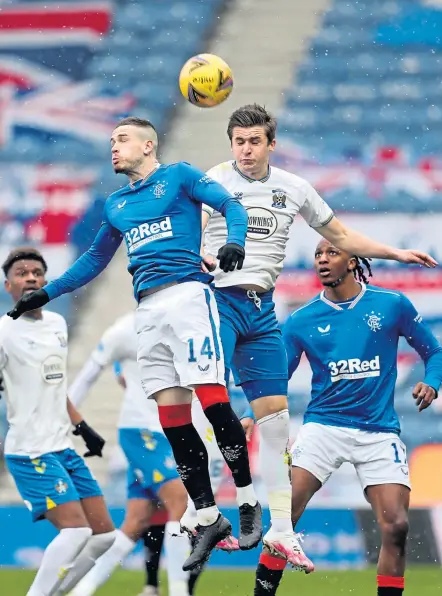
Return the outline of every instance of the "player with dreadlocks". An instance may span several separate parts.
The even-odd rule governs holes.
[[[436,398],[442,379],[442,348],[413,305],[402,293],[366,285],[372,274],[369,262],[338,249],[326,240],[320,240],[315,252],[315,270],[324,288],[322,292],[288,318],[283,331],[288,358],[289,378],[298,367],[302,353],[306,355],[313,371],[311,398],[304,417],[304,423],[292,448],[292,521],[295,526],[311,498],[345,461],[354,465],[363,490],[379,524],[382,542],[378,561],[377,596],[401,596],[404,590],[405,548],[408,529],[408,512],[410,488],[405,444],[401,441],[399,420],[394,408],[394,391],[397,374],[397,356],[398,342],[401,335],[417,351],[425,364],[425,377],[414,388],[412,394],[420,413]],[[256,574],[255,596],[275,596],[286,562],[267,551],[262,553]],[[242,422],[245,427],[251,422],[247,419]]]

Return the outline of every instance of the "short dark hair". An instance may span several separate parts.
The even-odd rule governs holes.
[[[264,126],[269,145],[274,140],[276,135],[277,121],[264,107],[256,104],[252,104],[246,105],[238,109],[230,116],[227,131],[230,141],[232,141],[233,130],[235,127],[250,128],[248,127]]]
[[[142,128],[150,128],[157,132],[154,126],[149,120],[141,118],[134,116],[129,116],[122,119],[116,124],[115,128],[122,126],[128,125],[135,126]]]
[[[149,120],[141,118],[134,116],[130,116],[125,118],[124,118],[117,123],[115,127],[116,128],[127,125],[134,126],[140,128],[150,129],[153,130],[153,138],[151,139],[153,143],[155,155],[158,149],[158,135],[156,130],[153,124]]]
[[[38,261],[42,264],[45,274],[48,268],[45,259],[39,251],[33,247],[26,247],[18,247],[12,250],[11,250],[3,264],[2,267],[5,277],[7,277],[10,270],[14,263],[20,260],[34,260]]]

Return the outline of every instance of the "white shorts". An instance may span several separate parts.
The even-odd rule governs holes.
[[[310,422],[302,426],[292,447],[292,465],[305,469],[311,473],[323,484],[328,480],[332,473],[338,469],[343,463],[348,462],[354,465],[361,485],[364,491],[368,486],[383,484],[400,484],[411,488],[405,446],[396,433],[372,432],[349,428],[331,426]]]
[[[174,387],[185,387],[191,389],[194,385],[211,384],[225,384],[225,374],[224,361],[219,331],[219,317],[215,298],[209,286],[199,282],[186,282],[159,291],[142,299],[136,311],[136,327],[138,338],[137,357],[140,369],[142,385],[148,397],[163,389]]]

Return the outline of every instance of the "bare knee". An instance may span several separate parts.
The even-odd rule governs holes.
[[[129,499],[126,514],[123,524],[120,529],[127,536],[136,542],[148,527],[149,526],[151,517],[154,509],[151,502],[143,499]]]
[[[161,500],[169,515],[169,519],[172,521],[179,521],[186,511],[188,499],[186,491],[180,479],[176,479],[167,483],[160,489],[159,494]]]
[[[45,517],[49,521],[59,530],[70,528],[89,528],[90,526],[79,502],[77,500],[59,505],[59,506],[46,512]]]
[[[405,515],[398,515],[393,518],[394,519],[381,521],[380,526],[383,544],[389,544],[403,550],[405,546],[409,529],[408,517]]]
[[[277,414],[279,412],[287,409],[288,405],[287,396],[277,395],[279,396],[269,396],[261,397],[252,401],[251,404],[252,409],[257,420],[273,414]]]

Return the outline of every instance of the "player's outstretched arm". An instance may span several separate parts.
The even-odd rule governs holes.
[[[55,298],[63,294],[71,292],[87,284],[101,273],[108,265],[122,241],[122,235],[106,221],[104,221],[93,243],[86,253],[79,257],[69,269],[57,279],[50,282],[45,288],[26,294],[18,301],[13,309],[7,313],[11,318],[16,319],[26,312],[40,308]]]
[[[438,264],[431,256],[419,250],[407,249],[398,249],[378,242],[348,227],[337,218],[333,217],[330,222],[323,226],[315,228],[321,235],[337,247],[345,251],[358,256],[368,258],[377,258],[397,261],[410,264],[417,264],[431,268]]]
[[[423,382],[419,382],[413,390],[413,395],[420,412],[430,406],[433,400],[437,397],[439,389],[442,383],[442,348],[429,327],[423,320],[409,299],[401,294],[400,303],[400,332],[405,338],[411,347],[413,347],[425,363],[425,376]]]

